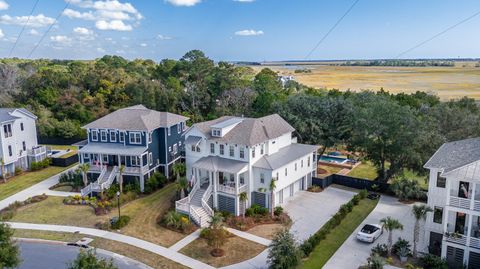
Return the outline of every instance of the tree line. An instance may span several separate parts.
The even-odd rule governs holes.
[[[7,78],[3,82],[8,94],[0,95],[2,106],[20,106],[30,108],[38,117],[39,136],[70,138],[81,138],[85,136],[81,126],[122,107],[141,103],[149,108],[186,115],[194,122],[212,119],[224,115],[230,115],[258,117],[277,112],[296,128],[300,142],[321,145],[323,150],[328,147],[345,146],[351,151],[360,152],[362,157],[371,161],[378,169],[380,178],[385,179],[399,173],[405,168],[424,173],[422,166],[443,142],[480,136],[480,109],[474,100],[467,97],[447,102],[440,102],[439,98],[424,92],[391,94],[383,90],[376,92],[369,91],[355,92],[311,88],[291,80],[284,85],[279,81],[277,73],[267,68],[257,72],[250,67],[240,66],[225,62],[216,63],[199,50],[187,52],[180,60],[165,59],[157,63],[151,60],[129,60],[116,56],[107,56],[91,61],[30,60],[10,59],[0,60],[0,76]]]

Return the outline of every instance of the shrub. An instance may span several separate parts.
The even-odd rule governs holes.
[[[245,212],[245,215],[249,217],[253,216],[254,214],[255,213],[253,208],[247,208]]]
[[[357,195],[359,195],[360,199],[365,199],[367,197],[368,193],[368,191],[364,189],[365,190],[361,190]]]
[[[446,261],[446,260],[432,254],[428,254],[424,256],[419,258],[420,263],[423,268],[426,269],[448,269],[448,265]]]
[[[135,183],[130,183],[125,186],[123,191],[126,192],[134,192],[138,194],[141,193],[140,186],[138,182],[133,182]]]
[[[30,164],[30,168],[32,171],[36,171],[47,167],[51,164],[51,159],[49,158],[45,158],[44,160],[37,162],[33,162]]]
[[[263,207],[256,204],[253,204],[250,208],[246,209],[245,215],[251,217],[258,215],[259,216],[264,216],[268,215],[269,212],[268,209]]]
[[[372,255],[376,254],[382,257],[387,257],[388,255],[388,246],[385,244],[377,244],[376,246],[371,249],[371,251]]]
[[[403,201],[407,200],[416,199],[423,199],[426,195],[422,190],[418,182],[418,181],[405,178],[399,178],[395,179],[390,187],[391,189],[399,199]]]
[[[398,239],[394,244],[392,247],[393,253],[397,254],[399,256],[407,256],[411,254],[411,244],[407,240],[400,238],[398,238]],[[400,255],[400,253],[401,252],[405,255]]]
[[[115,198],[116,200],[117,193],[120,189],[118,184],[112,184],[110,187],[105,193],[108,199],[110,200]]]
[[[16,166],[15,169],[14,174],[16,175],[20,175],[23,171],[21,168],[21,167]]]
[[[116,218],[112,219],[111,224],[111,228],[116,230],[120,229],[124,227],[129,224],[130,218],[131,217],[124,215],[122,216],[119,217],[121,218]]]
[[[382,269],[385,264],[385,258],[382,257],[378,255],[371,255],[367,260],[367,268],[372,269]]]
[[[188,217],[173,210],[168,212],[160,219],[159,224],[171,229],[182,232],[182,233],[189,232],[193,227],[193,225]]]
[[[61,174],[59,178],[59,183],[69,183],[74,187],[82,187],[84,183],[83,184],[83,179],[80,170],[73,171],[71,170],[67,172]]]
[[[274,215],[276,216],[280,216],[283,212],[283,208],[280,206],[278,206],[274,208]]]
[[[354,195],[351,201],[352,201],[353,205],[358,205],[361,199],[360,196],[356,195]]]
[[[268,258],[268,263],[271,268],[286,268],[284,269],[292,268],[296,268],[299,263],[301,259],[300,251],[296,241],[292,234],[287,230],[289,229],[284,229],[277,233],[272,241],[269,249]]]

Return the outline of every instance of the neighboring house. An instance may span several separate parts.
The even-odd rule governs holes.
[[[290,81],[295,81],[295,78],[292,76],[279,76],[279,80],[282,84],[282,85],[284,88],[286,84]]]
[[[28,169],[32,162],[37,162],[47,158],[47,151],[45,146],[39,146],[37,143],[36,116],[27,110],[22,108],[0,108],[0,121],[1,127],[0,134],[0,157],[4,164],[5,173],[12,175],[14,174],[16,168],[20,168],[24,170]],[[1,168],[0,170],[0,174],[2,174]]]
[[[195,222],[201,226],[205,226],[213,212],[213,208],[222,211],[226,211],[239,216],[243,209],[238,196],[243,192],[248,194],[247,207],[254,204],[269,208],[282,205],[298,191],[307,189],[311,184],[312,178],[316,172],[316,156],[317,146],[298,144],[291,134],[296,130],[277,114],[273,114],[262,118],[247,118],[227,116],[210,121],[194,124],[185,134],[185,146],[187,174],[192,190],[189,196],[176,202],[176,209],[180,212],[189,214]],[[271,180],[275,180],[274,196],[275,200],[274,204],[269,203],[271,198],[270,184]]]
[[[97,192],[109,187],[118,174],[118,168],[122,165],[126,167],[123,175],[124,183],[138,182],[142,191],[144,190],[145,181],[156,171],[160,171],[168,178],[171,174],[171,169],[173,164],[182,158],[183,136],[188,118],[167,112],[160,112],[148,109],[142,105],[140,105],[120,109],[84,126],[87,131],[88,139],[79,144],[79,155],[80,163],[90,163],[89,175],[95,181],[82,191],[82,195],[86,195],[92,192]]]
[[[447,259],[450,268],[463,268],[464,264],[471,268],[480,268],[480,138],[472,138],[443,144],[423,167],[430,169],[428,197],[428,204],[434,211],[427,215],[425,238],[430,253],[435,254]]]

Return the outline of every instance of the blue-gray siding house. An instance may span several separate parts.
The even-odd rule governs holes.
[[[168,178],[171,174],[171,166],[182,158],[181,150],[184,146],[184,139],[183,134],[186,129],[186,122],[188,118],[183,116],[166,112],[160,112],[148,109],[142,105],[138,105],[118,110],[84,126],[87,131],[88,139],[79,145],[80,163],[90,163],[89,175],[96,180],[81,192],[85,195],[108,188],[118,175],[120,165],[125,167],[123,174],[124,182],[135,181],[139,183],[142,191],[146,180],[156,171],[160,171]]]

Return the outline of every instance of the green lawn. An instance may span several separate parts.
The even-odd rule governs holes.
[[[363,161],[362,163],[350,171],[347,175],[348,176],[373,180],[378,177],[378,175],[375,167],[371,162],[367,161]]]
[[[68,149],[73,150],[77,150],[77,147],[76,146],[68,145],[46,145],[44,146],[51,147],[51,149],[56,150],[66,150]]]
[[[305,260],[299,268],[313,269],[314,268],[322,268],[325,264],[344,242],[355,230],[370,213],[374,209],[378,202],[378,200],[373,201],[368,199],[364,199],[348,214],[342,222],[329,233],[325,239],[321,241],[319,245],[317,245],[307,260]]]
[[[33,172],[24,172],[23,174],[16,176],[7,179],[7,183],[3,183],[3,180],[1,180],[0,189],[0,201],[31,186],[40,182],[69,168],[71,167],[60,167],[50,166],[42,170]]]
[[[324,165],[319,165],[318,168],[322,169],[327,171],[327,173],[323,174],[318,174],[319,177],[326,177],[332,174],[335,174],[339,172],[342,168],[330,166]]]

